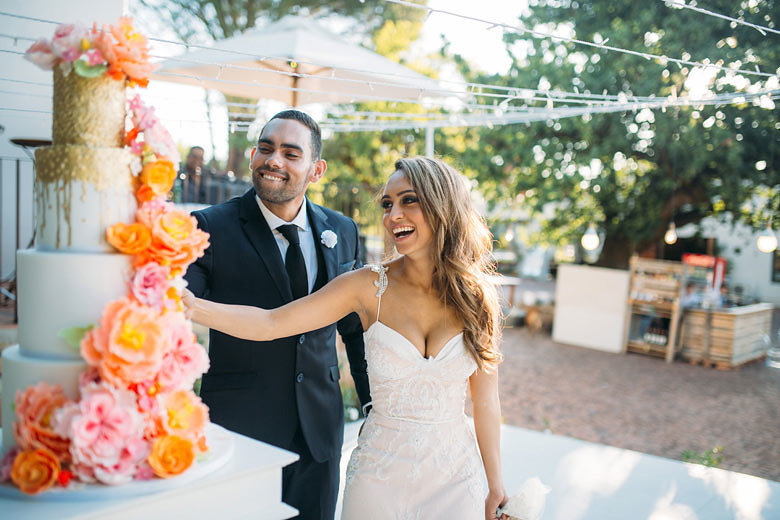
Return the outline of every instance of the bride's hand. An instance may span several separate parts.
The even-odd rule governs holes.
[[[508,498],[504,489],[496,491],[490,490],[485,502],[485,520],[494,520],[498,518],[501,520],[509,520],[508,515],[503,514],[499,517],[496,516],[496,510],[507,502]]]
[[[189,290],[185,288],[182,293],[182,302],[184,306],[184,313],[187,319],[191,319],[196,301],[195,295]]]

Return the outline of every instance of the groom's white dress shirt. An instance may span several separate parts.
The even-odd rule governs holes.
[[[308,281],[308,290],[310,294],[315,284],[318,271],[317,264],[317,253],[312,230],[307,217],[306,203],[305,199],[296,217],[291,222],[287,222],[272,213],[265,205],[257,195],[254,196],[265,219],[272,231],[283,260],[284,261],[289,244],[287,240],[277,228],[282,225],[295,224],[298,230],[300,245],[306,266]]]

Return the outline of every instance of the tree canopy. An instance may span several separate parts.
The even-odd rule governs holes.
[[[443,153],[460,157],[464,167],[479,179],[488,199],[498,203],[515,202],[544,216],[541,238],[552,244],[575,242],[592,221],[606,234],[600,265],[626,267],[630,254],[658,243],[671,221],[680,224],[697,221],[705,216],[728,212],[759,228],[780,208],[780,124],[774,103],[766,97],[763,108],[750,103],[593,115],[535,123],[528,126],[514,125],[471,131],[473,146],[453,150],[443,139]],[[521,25],[597,42],[608,40],[611,46],[696,61],[708,59],[715,64],[778,74],[780,51],[777,37],[686,10],[673,9],[660,2],[532,0]],[[510,32],[504,37],[513,60],[509,73],[494,76],[475,73],[461,60],[461,70],[473,81],[511,87],[616,94],[630,96],[697,96],[707,88],[717,94],[756,88],[778,88],[778,77],[750,77],[730,72],[710,73],[671,64],[548,38],[538,39]],[[776,8],[774,0],[743,2],[737,13],[729,0],[708,1],[709,9],[765,24]]]

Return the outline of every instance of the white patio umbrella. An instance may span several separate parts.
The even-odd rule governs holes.
[[[188,84],[217,90],[225,94],[254,99],[276,99],[292,107],[321,102],[346,102],[375,99],[412,101],[427,97],[435,97],[437,82],[356,44],[351,43],[328,31],[310,18],[288,16],[264,27],[251,29],[237,36],[216,42],[213,49],[198,49],[163,61],[155,76],[158,80]],[[224,52],[215,49],[222,49],[235,52]]]

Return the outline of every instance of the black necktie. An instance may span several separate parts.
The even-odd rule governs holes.
[[[292,291],[293,299],[297,299],[308,294],[308,280],[306,267],[302,251],[300,245],[298,230],[298,226],[290,224],[291,225],[283,225],[276,228],[287,240],[289,244],[285,257],[285,266],[290,282],[290,286]]]

